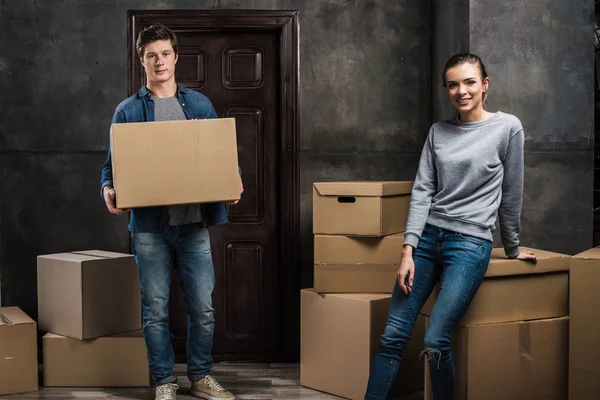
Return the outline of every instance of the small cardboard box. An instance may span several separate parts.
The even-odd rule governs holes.
[[[141,292],[139,282],[137,265],[132,255],[94,250],[77,252],[42,255],[37,257],[38,299],[38,321],[40,330],[78,339],[87,339],[132,331],[141,329]]]
[[[116,203],[118,208],[127,208],[240,200],[240,178],[238,170],[238,161],[235,122],[234,118],[129,123],[112,124],[110,138],[113,173],[113,184],[117,194]]]
[[[77,340],[49,333],[43,336],[43,366],[44,386],[51,387],[146,387],[150,385],[151,381],[145,344],[142,332],[136,331],[128,333],[88,340]]]
[[[495,248],[492,252],[492,256],[484,279],[466,313],[459,324],[463,325],[497,323],[561,317],[569,315],[569,280],[570,256],[541,250],[531,249],[537,255],[537,264],[514,259],[506,259],[503,249]],[[440,289],[439,283],[420,312],[430,316]]]
[[[600,293],[598,289],[600,285],[600,246],[576,255],[571,258],[570,282],[570,324],[569,347],[569,400],[586,400],[598,397],[600,390],[600,381],[598,377],[598,368],[594,360],[598,360],[600,356]]]
[[[380,339],[386,324],[391,295],[374,294],[332,294],[320,295],[312,289],[303,289],[301,293],[301,335],[300,384],[321,391],[351,399],[363,399],[365,394],[372,364],[378,351]],[[404,353],[403,362],[391,392],[394,396],[423,390],[423,361],[419,356],[423,348],[425,318],[419,317]]]
[[[37,328],[36,323],[18,307],[0,307],[0,395],[39,391],[38,390]]]
[[[517,400],[528,399],[561,400],[567,399],[568,370],[568,349],[569,317],[553,319],[515,322],[499,324],[469,325],[458,328],[454,335],[452,346],[452,352],[455,365],[455,400]],[[433,400],[429,374],[431,366],[425,365],[425,400]],[[596,397],[585,397],[591,399]]]
[[[403,233],[380,237],[354,237],[331,235],[314,235],[314,262],[314,288],[317,293],[391,293],[396,279],[401,257],[401,252],[404,239]]]
[[[373,236],[377,237],[405,232],[410,202],[410,194],[412,190],[413,181],[401,181],[399,182],[326,182],[314,183],[313,190],[313,234],[320,234],[366,236]]]

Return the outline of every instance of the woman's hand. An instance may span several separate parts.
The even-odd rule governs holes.
[[[520,260],[531,262],[535,264],[537,263],[537,259],[535,255],[532,251],[524,249],[522,249],[519,254],[516,258]]]
[[[406,296],[412,291],[412,287],[414,278],[414,262],[412,256],[412,246],[406,245],[403,249],[402,253],[402,257],[399,270],[398,271],[398,283],[400,287],[403,291]]]

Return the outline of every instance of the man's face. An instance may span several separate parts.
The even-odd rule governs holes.
[[[162,83],[174,79],[175,67],[178,58],[174,51],[170,40],[160,40],[148,43],[145,47],[143,56],[140,61],[144,67],[146,74],[148,83]]]

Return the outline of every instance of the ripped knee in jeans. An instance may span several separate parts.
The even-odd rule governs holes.
[[[426,348],[421,352],[420,357],[421,359],[424,355],[425,356],[428,363],[432,360],[437,361],[437,368],[439,369],[441,357],[442,354],[440,350],[430,348]]]

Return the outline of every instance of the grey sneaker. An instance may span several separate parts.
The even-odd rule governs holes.
[[[178,385],[173,383],[166,383],[168,384],[163,384],[156,387],[156,393],[155,400],[176,400],[176,390],[178,389]]]
[[[196,382],[192,382],[191,389],[191,394],[196,397],[207,400],[231,400],[236,399],[234,395],[222,387],[214,378],[208,375]]]

